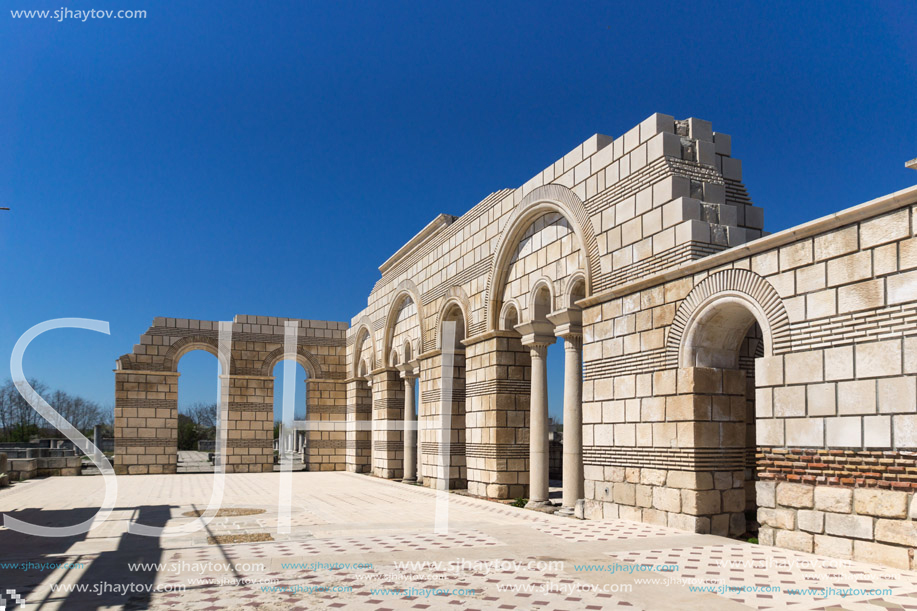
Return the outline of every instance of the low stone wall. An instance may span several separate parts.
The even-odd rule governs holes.
[[[917,544],[917,494],[910,490],[894,490],[871,487],[852,487],[768,481],[758,481],[756,485],[760,543],[850,560],[879,563],[905,569],[917,569],[914,548]]]
[[[9,473],[11,481],[21,481],[37,477],[68,476],[76,476],[81,475],[81,456],[64,456],[62,457],[38,457],[9,459]]]
[[[38,458],[23,458],[19,459],[9,459],[9,477],[10,481],[22,481],[36,477],[38,470]]]
[[[5,453],[0,453],[0,487],[8,486],[9,482],[8,469],[9,468],[7,456]]]

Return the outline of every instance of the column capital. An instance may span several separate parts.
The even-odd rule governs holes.
[[[577,307],[571,307],[553,312],[547,315],[548,320],[554,324],[555,328],[555,335],[564,339],[564,340],[581,341],[582,335],[582,310]]]
[[[396,365],[396,367],[400,373],[400,377],[404,379],[413,379],[419,377],[420,374],[419,369],[419,361],[415,360],[402,364]]]
[[[532,321],[534,322],[523,323],[515,326],[515,330],[522,335],[521,341],[522,345],[532,348],[533,350],[542,348],[546,349],[550,345],[556,342],[553,326],[551,323],[543,321]]]

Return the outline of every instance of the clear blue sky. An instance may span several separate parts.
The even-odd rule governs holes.
[[[112,405],[114,359],[131,348],[156,315],[226,320],[236,313],[347,320],[364,305],[381,263],[439,212],[461,214],[495,189],[517,186],[595,132],[618,136],[653,112],[704,118],[733,137],[733,154],[743,160],[745,181],[754,202],[765,209],[767,230],[775,231],[917,183],[917,173],[902,164],[917,155],[917,16],[915,2],[849,3],[601,3],[195,2],[9,0],[0,14],[0,204],[14,210],[0,214],[3,284],[0,353],[8,356],[18,336],[34,324],[56,317],[85,317],[110,321],[110,337],[86,331],[59,331],[34,341],[24,369],[54,387]],[[147,9],[146,20],[57,21],[13,19],[8,9],[57,9],[63,4],[72,9]],[[200,354],[183,364],[182,403],[213,397],[212,359]],[[552,396],[560,392],[559,366],[554,368]]]

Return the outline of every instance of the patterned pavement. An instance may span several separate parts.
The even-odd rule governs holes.
[[[917,609],[917,574],[756,545],[623,520],[580,521],[349,473],[292,473],[292,507],[288,529],[278,508],[281,473],[226,476],[223,507],[264,510],[259,514],[216,518],[208,524],[182,514],[205,508],[212,494],[212,474],[119,477],[117,506],[110,519],[86,535],[64,539],[30,537],[0,526],[0,563],[11,563],[0,569],[0,594],[11,590],[26,597],[26,609],[179,609],[192,611],[354,609],[372,611],[407,609],[508,610],[655,609],[818,609],[851,611]],[[0,511],[23,520],[48,525],[72,524],[89,518],[102,499],[103,479],[96,476],[26,481],[0,493]],[[127,532],[131,520],[157,526],[197,525],[200,531],[172,538],[141,537]],[[208,537],[234,535],[244,542],[210,545]],[[246,543],[244,538],[267,535],[274,540]]]

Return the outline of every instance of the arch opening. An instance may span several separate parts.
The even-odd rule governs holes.
[[[275,465],[285,459],[291,461],[293,471],[309,470],[309,435],[320,435],[322,431],[309,431],[307,426],[308,406],[308,385],[306,381],[312,377],[299,358],[281,357],[275,362],[271,371],[273,377],[272,418],[271,425],[273,429],[272,437],[274,446]],[[253,421],[251,426],[256,426],[259,422]]]
[[[180,375],[178,379],[178,402],[177,419],[174,425],[177,438],[177,473],[212,473],[217,459],[215,455],[216,437],[220,428],[219,402],[222,365],[211,346],[204,344],[188,344],[176,355],[175,369]],[[168,420],[162,420],[164,426]]]
[[[755,483],[757,479],[756,456],[756,404],[755,361],[768,353],[770,340],[766,318],[759,305],[745,295],[724,294],[713,296],[702,303],[688,321],[680,357],[679,376],[693,376],[696,394],[709,399],[712,411],[710,416],[694,414],[700,421],[694,424],[698,432],[709,426],[719,426],[719,437],[715,436],[715,445],[729,457],[713,476],[731,480],[733,485],[723,492],[721,514],[711,516],[712,533],[742,538],[757,536],[758,530]],[[709,380],[715,380],[718,385],[711,386]],[[698,385],[700,379],[708,382]]]

